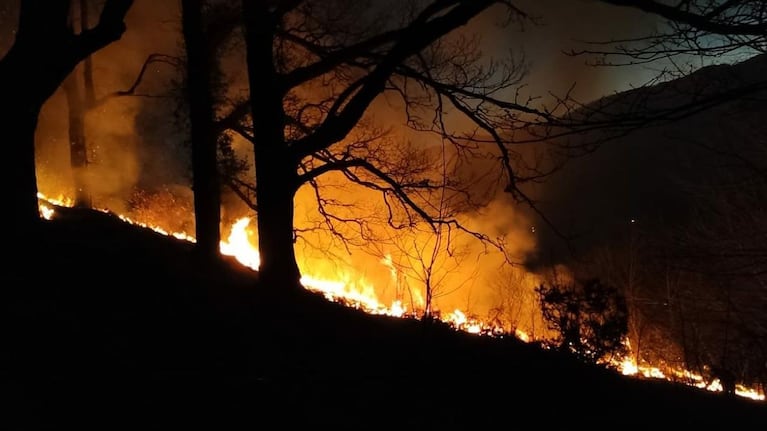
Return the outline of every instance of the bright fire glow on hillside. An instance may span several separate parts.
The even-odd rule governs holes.
[[[695,387],[711,391],[720,392],[724,389],[719,379],[714,379],[708,383],[702,375],[687,370],[677,369],[672,369],[665,372],[659,368],[647,365],[639,366],[633,358],[627,357],[622,360],[615,360],[613,363],[622,374],[646,378],[659,379],[678,382],[682,382]],[[746,387],[740,384],[736,384],[735,393],[740,396],[756,400],[765,400],[765,394],[761,393],[755,389]]]
[[[417,310],[410,310],[399,300],[394,300],[387,304],[380,301],[374,286],[355,274],[348,272],[338,272],[333,278],[323,277],[316,274],[306,273],[302,276],[301,282],[306,289],[319,293],[329,300],[343,303],[371,314],[399,317],[420,318]],[[704,377],[686,370],[677,369],[663,370],[654,366],[637,365],[630,352],[625,358],[611,359],[606,365],[619,371],[623,374],[646,378],[652,378],[685,383],[703,389],[720,392],[724,389],[718,379],[708,382]],[[221,254],[233,257],[246,267],[257,270],[260,264],[259,252],[251,239],[254,233],[250,226],[252,219],[248,217],[242,217],[235,221],[229,230],[229,235],[220,244]],[[458,308],[448,313],[437,313],[433,316],[459,330],[475,334],[490,336],[512,336],[503,328],[469,316]],[[54,206],[72,206],[71,200],[61,197],[53,200],[39,193],[41,216],[49,220],[55,216]],[[118,215],[125,222],[151,229],[159,233],[195,243],[195,238],[185,233],[171,232]],[[735,394],[756,400],[765,400],[765,394],[753,389],[737,384]],[[396,270],[392,264],[391,257],[387,256],[379,262],[392,273],[392,279],[397,280]],[[525,342],[535,341],[530,335],[516,328],[512,335]]]

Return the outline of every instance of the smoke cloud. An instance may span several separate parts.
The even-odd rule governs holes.
[[[180,208],[191,208],[185,124],[180,123],[173,89],[178,87],[179,73],[166,63],[153,64],[138,90],[142,97],[117,97],[105,103],[86,117],[86,136],[90,153],[89,177],[95,205],[120,213],[134,211],[136,190],[166,196],[154,201],[164,212],[171,203]],[[625,87],[642,74],[638,71],[597,69],[584,65],[584,59],[566,56],[561,52],[577,45],[576,39],[595,40],[632,35],[653,22],[622,9],[604,6],[594,1],[519,1],[520,8],[532,16],[541,16],[541,25],[499,27],[496,14],[483,15],[466,30],[484,32],[483,50],[487,55],[504,56],[510,51],[523,55],[530,71],[521,82],[529,96],[561,95],[576,83],[576,96],[588,101]],[[154,53],[179,56],[182,51],[178,2],[136,0],[127,18],[127,30],[122,39],[93,55],[96,98],[132,86],[146,57]],[[527,293],[526,314],[532,313],[534,299],[530,294],[540,277],[519,267],[508,267],[506,258],[469,236],[459,236],[451,246],[462,251],[463,260],[454,266],[445,256],[439,297],[435,299],[438,308],[446,310],[457,307],[487,316],[505,300],[498,293],[522,286]],[[414,239],[395,241],[371,254],[367,246],[346,248],[327,234],[305,233],[306,243],[297,250],[304,269],[320,275],[347,273],[376,285],[380,296],[403,296],[405,256]],[[539,238],[534,220],[499,190],[493,190],[477,209],[460,215],[468,227],[503,240],[511,257],[520,263],[536,252]],[[69,163],[65,99],[59,91],[43,108],[37,139],[39,189],[49,195],[71,195],[73,186]],[[310,190],[301,190],[296,204],[297,228],[304,229],[317,225],[316,203]],[[17,5],[5,1],[0,7],[0,48],[7,48],[12,38]],[[245,79],[242,58],[233,57],[226,60],[224,74],[238,85],[233,85],[230,97],[242,96]],[[402,115],[380,100],[371,115],[381,124],[402,124]],[[242,203],[225,196],[224,220],[250,214]],[[356,188],[353,199],[362,202],[378,202],[379,196]],[[415,243],[429,244],[430,232],[426,228],[415,234]],[[175,224],[192,234],[192,214],[187,212],[182,222]],[[386,255],[395,260],[398,252],[401,266],[392,277]],[[235,146],[245,158],[253,159],[247,143],[236,141]],[[402,130],[402,139],[426,141],[424,135],[407,135]],[[375,213],[375,204],[360,202],[359,207]],[[329,197],[348,197],[348,189],[339,191]],[[406,284],[415,286],[417,277],[411,276]],[[411,300],[424,292],[418,287],[419,293],[410,292]],[[145,205],[153,199],[140,199]]]

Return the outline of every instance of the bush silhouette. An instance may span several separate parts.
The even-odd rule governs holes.
[[[591,279],[566,285],[554,283],[548,285],[542,284],[536,288],[542,313],[550,329],[556,332],[559,337],[551,342],[557,349],[569,352],[589,362],[596,362],[611,355],[626,353],[623,341],[628,329],[627,316],[627,309],[624,298],[615,288],[605,285],[598,279]]]

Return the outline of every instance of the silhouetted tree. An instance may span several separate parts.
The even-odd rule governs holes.
[[[85,115],[86,109],[84,105],[83,95],[79,86],[78,76],[73,72],[64,82],[62,86],[67,100],[68,118],[68,132],[70,155],[70,165],[72,169],[72,173],[74,188],[74,206],[79,207],[91,207],[91,201],[87,183],[85,170],[88,163],[88,156],[85,129]]]
[[[722,364],[757,381],[763,368],[752,364],[764,362],[764,322],[755,311],[764,308],[764,280],[765,256],[763,242],[764,149],[760,138],[746,136],[754,127],[743,122],[763,117],[766,78],[752,67],[747,74],[717,74],[714,68],[708,71],[689,66],[732,62],[753,57],[751,63],[760,62],[767,51],[767,4],[760,0],[697,0],[674,2],[655,0],[602,0],[603,3],[634,8],[665,19],[665,23],[653,31],[630,39],[604,41],[573,53],[592,56],[594,64],[611,66],[645,64],[664,65],[658,80],[691,75],[678,90],[674,103],[652,113],[657,106],[642,104],[645,115],[673,121],[706,111],[718,120],[719,126],[705,138],[684,130],[682,124],[675,124],[675,139],[688,144],[686,151],[696,154],[693,164],[704,173],[684,178],[685,172],[674,179],[682,182],[691,214],[687,222],[657,238],[657,251],[666,253],[665,272],[675,274],[665,302],[670,315],[670,331],[681,346],[687,367],[701,372],[707,366]]]
[[[663,249],[668,255],[667,265],[679,275],[669,296],[669,309],[675,317],[673,331],[683,346],[685,361],[701,372],[705,366],[724,366],[754,381],[764,380],[763,368],[753,364],[764,362],[764,321],[756,311],[764,308],[764,279],[765,257],[762,201],[765,191],[765,168],[763,143],[759,135],[767,79],[760,72],[743,75],[725,75],[721,83],[703,79],[700,86],[689,88],[685,104],[670,108],[695,114],[712,108],[720,127],[707,136],[701,137],[691,133],[675,133],[677,140],[686,142],[691,153],[697,154],[696,167],[704,169],[705,174],[685,177],[686,173],[680,173],[676,180],[681,182],[690,201],[691,221],[668,233]],[[595,65],[657,64],[666,61],[666,71],[673,75],[684,75],[694,72],[695,68],[678,66],[692,60],[701,64],[740,60],[767,53],[767,6],[762,0],[745,0],[668,2],[655,0],[601,0],[614,5],[632,7],[666,19],[666,25],[653,32],[634,39],[615,41],[579,52],[597,55]]]
[[[724,1],[698,0],[671,2],[652,0],[600,0],[604,3],[634,8],[666,19],[666,23],[639,36],[625,39],[597,41],[589,47],[571,50],[570,55],[588,56],[594,66],[632,66],[650,64],[659,71],[657,75],[644,85],[648,87],[662,81],[693,74],[702,66],[721,62],[730,63],[752,57],[767,52],[767,10],[762,0],[738,0]],[[695,81],[686,82],[694,86],[677,89],[681,99],[662,102],[635,98],[631,100],[631,111],[623,115],[599,115],[606,123],[613,122],[613,127],[603,124],[599,127],[611,129],[620,123],[623,128],[638,129],[650,125],[678,120],[737,99],[742,99],[767,89],[767,81],[761,77],[743,77],[719,85],[695,87]],[[651,92],[637,92],[648,99]]]
[[[536,288],[543,315],[550,328],[560,335],[555,342],[558,348],[590,361],[597,361],[611,354],[620,354],[625,352],[623,342],[628,329],[626,305],[624,299],[615,288],[606,285],[596,278],[570,284],[542,284]]]
[[[737,378],[733,372],[727,368],[722,366],[715,366],[711,367],[711,377],[718,379],[722,387],[723,393],[728,396],[734,396],[736,393],[736,385],[738,381]]]
[[[406,289],[412,311],[423,306],[422,315],[423,319],[432,319],[439,310],[435,308],[435,299],[449,295],[474,278],[470,275],[461,276],[459,273],[470,251],[466,245],[457,243],[455,230],[449,225],[440,224],[431,229],[420,231],[416,228],[398,231],[383,241],[372,241],[369,247],[377,257],[388,260],[397,273],[398,293],[397,300],[408,299],[402,297]],[[435,180],[435,185],[440,185],[441,189],[434,202],[433,213],[440,220],[455,216],[456,209],[453,200],[460,197],[449,192],[450,177],[453,172],[447,152],[446,143],[442,142],[441,151],[441,166],[434,169],[440,175]],[[420,294],[416,297],[423,300],[423,304],[414,304],[413,291]]]
[[[696,0],[673,2],[653,0],[601,0],[602,2],[620,6],[632,7],[667,19],[667,26],[652,34],[632,40],[616,41],[617,49],[600,53],[631,58],[635,61],[648,62],[671,57],[690,55],[699,56],[718,56],[735,53],[751,55],[765,51],[767,39],[767,10],[763,0],[728,0],[724,1]]]
[[[762,140],[764,107],[758,100],[730,104],[719,117],[723,120],[714,131],[698,138],[689,138],[690,148],[702,153],[696,159],[696,166],[705,172],[678,170],[677,179],[689,197],[692,216],[689,222],[670,233],[666,250],[670,265],[681,273],[684,278],[696,280],[677,292],[678,296],[697,300],[697,308],[705,310],[697,315],[689,312],[685,320],[688,325],[697,325],[700,341],[698,350],[689,352],[701,358],[702,365],[717,366],[736,374],[741,382],[765,381],[765,369],[759,365],[767,361],[767,320],[762,312],[767,305],[767,250],[764,246],[767,230],[763,203],[767,196],[767,154]],[[703,321],[695,322],[697,316]]]
[[[497,278],[492,281],[493,294],[492,299],[492,306],[489,311],[489,321],[502,328],[508,333],[523,331],[527,341],[544,339],[547,329],[542,315],[539,301],[536,293],[532,287],[535,282],[535,276],[523,268],[507,265],[500,269]]]
[[[109,0],[105,2],[97,25],[76,35],[69,24],[70,0],[21,0],[18,27],[15,40],[9,51],[0,61],[0,118],[2,122],[8,165],[3,171],[3,183],[7,188],[7,210],[16,232],[24,232],[35,225],[39,219],[35,165],[35,132],[40,110],[45,102],[79,63],[92,53],[119,39],[125,30],[124,18],[133,2],[129,0]]]
[[[198,249],[204,256],[212,257],[219,255],[220,233],[220,186],[217,157],[217,138],[213,126],[213,98],[211,92],[212,51],[206,39],[203,21],[203,0],[182,0],[182,20],[187,62],[186,67],[191,132],[192,154],[192,169],[195,216],[195,231]]]
[[[86,115],[95,105],[95,93],[92,69],[92,56],[88,55],[84,60],[81,67],[76,67],[63,83],[62,88],[66,96],[68,112],[68,131],[70,154],[70,159],[74,188],[74,206],[88,208],[92,206],[92,198],[87,179],[88,151],[85,125]],[[72,29],[80,33],[89,27],[89,15],[88,0],[78,0],[72,2],[71,12]],[[82,91],[80,84],[80,75],[82,75]],[[75,23],[79,22],[79,28]]]
[[[601,241],[599,245],[568,265],[571,270],[579,274],[588,274],[617,289],[626,302],[628,326],[627,337],[635,363],[641,365],[649,362],[655,364],[660,362],[655,355],[657,350],[670,344],[671,332],[668,315],[668,301],[664,284],[662,267],[655,254],[659,252],[648,236],[644,226],[644,220],[631,219],[623,223],[616,233]],[[664,356],[663,363],[672,363],[672,359]]]
[[[399,230],[387,240],[374,242],[371,246],[373,254],[384,259],[388,258],[397,275],[398,300],[405,300],[413,311],[422,308],[422,317],[426,319],[439,317],[439,310],[436,306],[436,299],[449,295],[474,280],[472,274],[461,274],[470,252],[468,248],[455,240],[456,232],[448,226],[438,225],[435,231],[427,230],[423,231]]]
[[[521,202],[531,202],[519,184],[544,175],[512,145],[514,131],[549,116],[548,112],[533,109],[512,90],[522,76],[523,68],[513,62],[489,61],[482,57],[478,40],[455,32],[483,12],[493,11],[512,20],[528,20],[526,14],[507,1],[476,0],[372,2],[295,0],[270,2],[243,1],[250,94],[251,123],[241,119],[245,109],[235,108],[225,121],[253,143],[255,159],[255,201],[253,205],[258,214],[258,233],[262,279],[294,284],[300,278],[292,244],[299,238],[294,230],[294,196],[302,185],[318,188],[318,178],[332,172],[381,194],[385,204],[383,219],[394,226],[410,225],[420,219],[434,226],[445,224],[460,225],[454,218],[442,219],[430,209],[429,202],[441,188],[398,147],[378,140],[382,133],[362,133],[371,105],[385,95],[396,101],[402,125],[433,134],[449,143],[465,158],[486,156],[501,168],[494,181],[506,183],[506,190]],[[331,214],[329,201],[319,197],[317,204],[331,231],[338,223],[364,224],[360,217],[346,218]],[[461,130],[450,127],[465,121],[469,125]],[[448,113],[456,118],[456,122],[445,120]]]

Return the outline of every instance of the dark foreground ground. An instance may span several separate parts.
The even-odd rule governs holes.
[[[328,302],[313,294],[257,285],[255,274],[227,260],[214,267],[197,262],[188,244],[130,226],[104,214],[69,210],[61,219],[44,223],[39,234],[9,252],[1,275],[3,302],[9,305],[2,343],[3,429],[204,429],[215,430],[242,429],[553,429],[565,426],[607,429],[687,426],[681,429],[749,426],[760,430],[767,422],[767,403],[734,399],[684,386],[625,377],[510,339],[494,339],[459,333],[441,325],[368,315]]]

